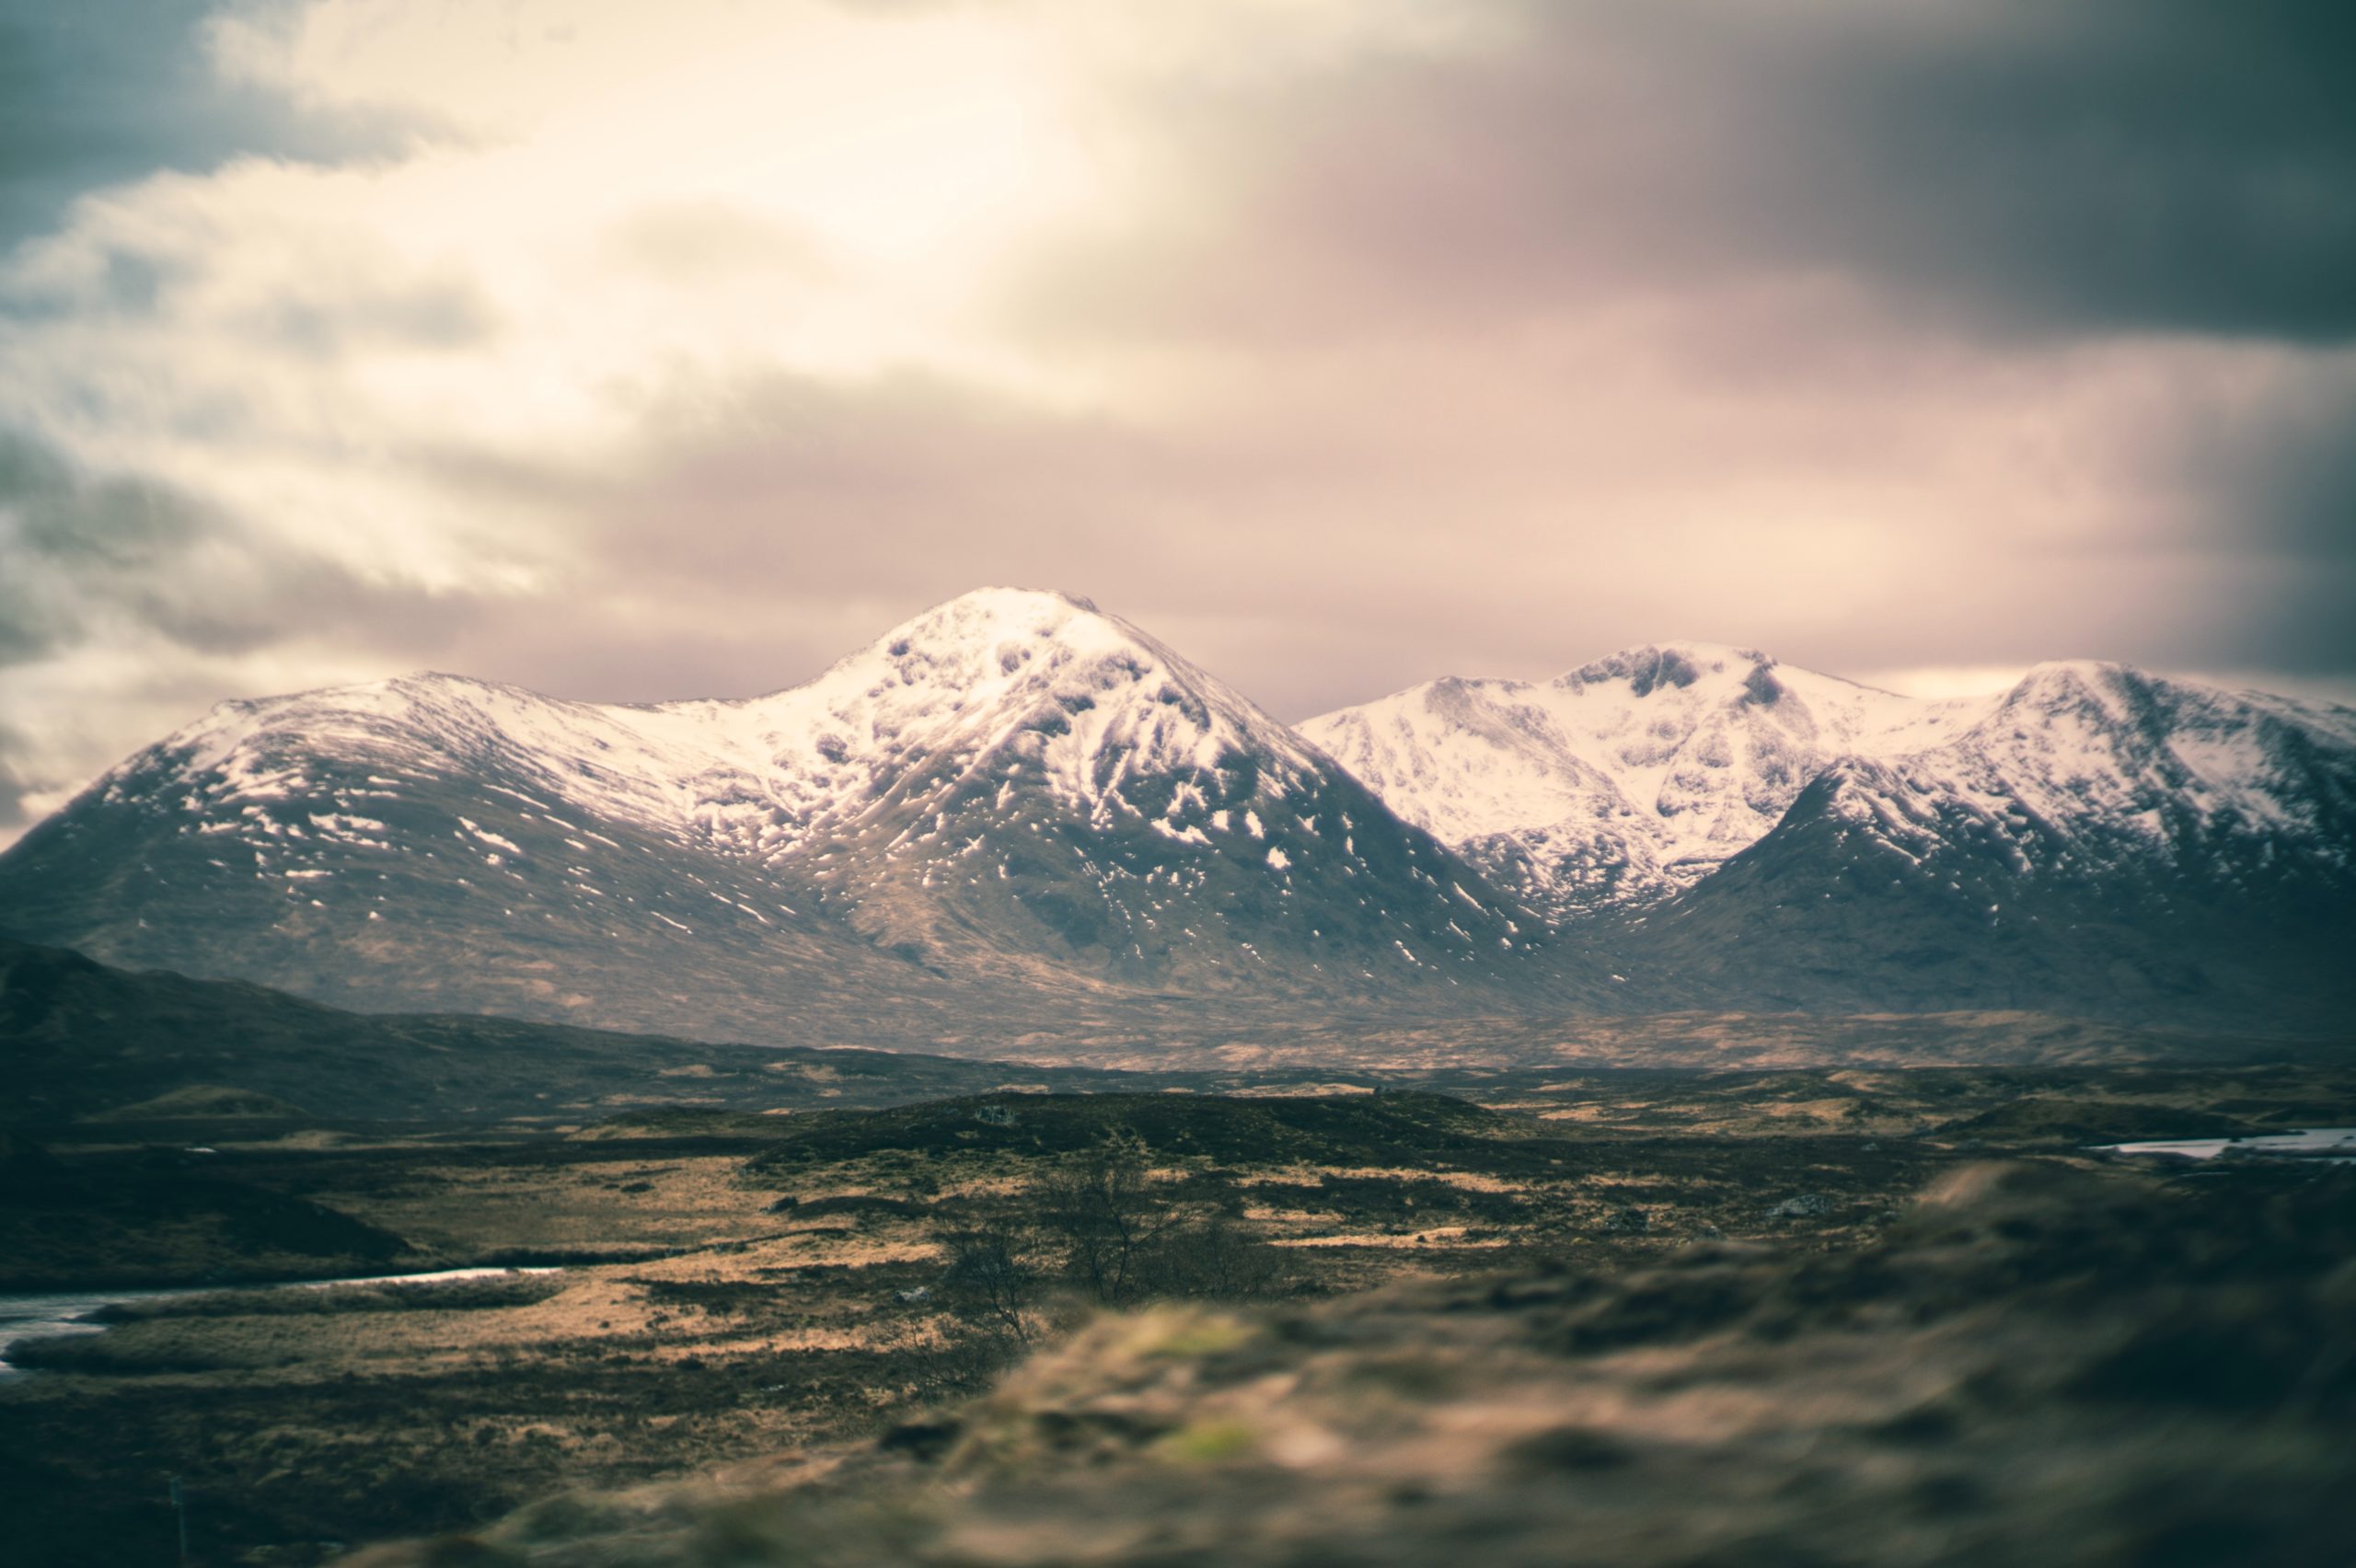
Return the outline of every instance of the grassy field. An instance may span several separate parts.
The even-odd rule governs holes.
[[[2081,1144],[2356,1122],[2356,1075],[2337,1069],[2248,1067],[1425,1075],[1378,1092],[984,1094],[879,1109],[794,1113],[651,1110],[600,1123],[485,1129],[310,1124],[279,1116],[83,1123],[11,1140],[0,1232],[15,1287],[387,1274],[524,1261],[562,1271],[431,1286],[224,1290],[118,1309],[108,1332],[27,1347],[32,1375],[0,1385],[0,1491],[24,1562],[115,1565],[173,1561],[167,1478],[181,1478],[196,1562],[306,1564],[385,1538],[486,1529],[516,1550],[514,1509],[549,1540],[594,1540],[629,1487],[697,1513],[716,1494],[774,1497],[882,1452],[915,1463],[935,1412],[1012,1386],[1146,1312],[1260,1337],[1272,1322],[1328,1322],[1368,1288],[1447,1293],[1472,1280],[1578,1280],[1642,1298],[1633,1282],[1708,1249],[1735,1249],[1748,1270],[1854,1268],[1907,1235],[1917,1194],[1995,1155],[2027,1156],[2056,1172],[2096,1168]],[[1265,1445],[1267,1414],[1179,1416],[1155,1438],[1202,1457]],[[2155,1176],[2142,1186],[2199,1188],[2201,1177]],[[1369,1378],[1420,1378],[1412,1358]]]

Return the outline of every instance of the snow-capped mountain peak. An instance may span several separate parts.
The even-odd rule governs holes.
[[[188,963],[206,910],[230,911],[271,940],[244,943],[237,974],[316,988],[321,951],[381,955],[343,984],[415,984],[391,958],[460,928],[471,962],[519,951],[502,984],[545,987],[559,934],[607,950],[611,980],[659,988],[681,967],[746,965],[756,997],[763,953],[857,943],[866,960],[828,960],[846,976],[883,953],[936,973],[1057,974],[1094,984],[1349,986],[1479,986],[1524,956],[1523,912],[1277,720],[1138,628],[1063,594],[987,588],[926,610],[802,685],[750,698],[624,705],[575,702],[464,677],[422,674],[223,707],[125,762],[12,853],[8,869],[47,935],[132,962]],[[121,886],[86,896],[87,846],[136,845],[107,861]]]
[[[992,587],[929,608],[807,682],[758,698],[629,705],[578,703],[463,676],[426,674],[265,700],[231,702],[117,769],[108,781],[167,754],[217,802],[267,803],[298,782],[286,759],[296,754],[385,763],[491,762],[524,772],[561,802],[660,831],[718,840],[759,857],[786,853],[814,834],[842,829],[919,763],[976,765],[1009,749],[1029,760],[1038,782],[1068,805],[1097,812],[1125,778],[1158,771],[1217,768],[1223,757],[1247,750],[1297,768],[1317,761],[1290,731],[1139,629],[1061,594]]]
[[[1866,832],[1917,839],[1969,819],[1991,843],[2034,821],[2050,857],[2068,839],[2080,864],[2142,852],[2200,857],[2212,829],[2292,831],[2310,847],[2342,844],[2350,762],[2356,760],[2356,711],[2166,679],[2116,663],[2085,659],[2040,663],[2010,688],[1973,699],[1918,700],[1781,663],[1754,650],[1683,640],[1629,649],[1581,666],[1548,684],[1447,679],[1309,721],[1302,728],[1405,816],[1484,865],[1561,919],[1600,909],[1645,907],[1691,885],[1774,829],[1813,780],[1847,780],[1831,798]]]
[[[1960,700],[1915,700],[1790,665],[1750,649],[1681,640],[1625,649],[1542,682],[1443,678],[1289,729],[1141,629],[1066,595],[995,587],[929,608],[803,683],[753,698],[627,705],[576,702],[433,673],[225,706],[123,763],[0,859],[0,903],[15,932],[123,963],[262,981],[361,1006],[461,1006],[741,1040],[925,1010],[950,1033],[978,997],[1067,1017],[1075,998],[1226,995],[1459,1009],[2082,1007],[2149,1015],[2194,998],[2225,1018],[2294,985],[2284,1016],[2329,1017],[2356,908],[2356,709],[2198,685],[2086,659],[2041,663],[2006,690]]]
[[[1902,761],[1916,799],[1943,795],[1986,809],[1998,823],[2034,822],[2048,843],[2076,842],[2080,857],[2141,850],[2177,858],[2218,835],[2291,833],[2304,847],[2345,857],[2356,743],[2356,709],[2174,680],[2114,663],[2073,659],[2038,664],[1951,742]]]
[[[1310,721],[1300,728],[1380,793],[1394,810],[1513,882],[1560,918],[1586,910],[1654,899],[1692,881],[1766,832],[1826,762],[1854,749],[1888,754],[1937,744],[1967,720],[1969,705],[1922,702],[1783,664],[1759,651],[1696,640],[1634,647],[1580,666],[1548,683],[1449,678]]]
[[[953,755],[975,767],[1010,746],[1034,765],[1039,780],[1063,802],[1090,813],[1104,810],[1124,779],[1143,774],[1216,769],[1229,755],[1250,752],[1301,767],[1312,756],[1288,730],[1237,693],[1132,625],[1058,594],[995,588],[973,592],[922,613],[803,686],[743,703],[675,704],[647,713],[649,730],[726,737],[719,746],[778,793],[809,804],[795,816],[830,817],[871,793],[876,778],[932,756]]]

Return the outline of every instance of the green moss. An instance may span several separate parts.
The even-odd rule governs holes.
[[[1223,1354],[1249,1343],[1257,1332],[1252,1326],[1232,1318],[1189,1318],[1174,1324],[1166,1335],[1157,1338],[1143,1347],[1144,1354],[1157,1358],[1189,1359]]]
[[[1257,1447],[1257,1436],[1249,1426],[1235,1421],[1212,1421],[1195,1424],[1168,1435],[1155,1445],[1155,1452],[1165,1458],[1182,1463],[1211,1464],[1228,1461],[1248,1455]]]

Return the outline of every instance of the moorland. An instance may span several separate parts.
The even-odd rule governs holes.
[[[1357,1073],[1347,1081],[1125,1081],[1078,1093],[1001,1069],[1005,1088],[950,1095],[795,1074],[768,1109],[685,1104],[483,1122],[320,1118],[274,1097],[218,1086],[10,1132],[0,1240],[10,1291],[113,1283],[190,1287],[110,1309],[105,1331],[20,1344],[0,1391],[0,1492],[32,1562],[117,1564],[173,1560],[177,1477],[198,1562],[316,1563],[374,1541],[391,1562],[768,1562],[823,1538],[833,1561],[1402,1561],[1479,1536],[1506,1562],[1557,1551],[1569,1493],[1618,1499],[1584,1515],[1600,1561],[1681,1561],[1752,1533],[1799,1561],[1844,1561],[1811,1520],[1848,1508],[1891,1562],[1967,1540],[1992,1561],[2031,1527],[2085,1535],[2089,1560],[2172,1562],[2130,1494],[2217,1509],[2189,1524],[2318,1552],[2331,1525],[2294,1500],[2336,1477],[2352,1381],[2346,1168],[2292,1161],[2125,1162],[2089,1146],[2356,1123],[2356,1070],[2316,1065]],[[515,1269],[422,1284],[287,1289],[270,1281]],[[2057,1487],[2104,1442],[2119,1460],[2075,1501]]]

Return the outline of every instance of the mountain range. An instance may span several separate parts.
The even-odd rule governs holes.
[[[2356,910],[2356,709],[2163,678],[2111,663],[2040,663],[2009,689],[1980,699],[1916,700],[1783,665],[1754,651],[1687,643],[1628,651],[1544,684],[1443,679],[1300,727],[1397,810],[1605,954],[1650,1007],[1922,1010],[1956,1006],[2028,1007],[2102,1017],[2334,1028],[2348,1017]]]
[[[2003,1008],[2261,1032],[2330,1032],[2348,1016],[2356,896],[2356,710],[2083,663],[2042,664],[2004,694],[1922,702],[1698,642],[1629,650],[1545,683],[1447,679],[1289,727],[1138,628],[1060,594],[987,588],[930,609],[804,685],[754,699],[630,706],[576,703],[435,674],[224,706],[127,759],[0,857],[0,929],[113,963],[266,983],[350,1008],[495,1012],[717,1040],[873,1038],[879,1017],[938,1043],[975,1019],[1033,1020],[1041,1032],[1141,1009],[1225,1009],[1249,1015],[1575,1016],[1688,1009],[1904,1011]]]

